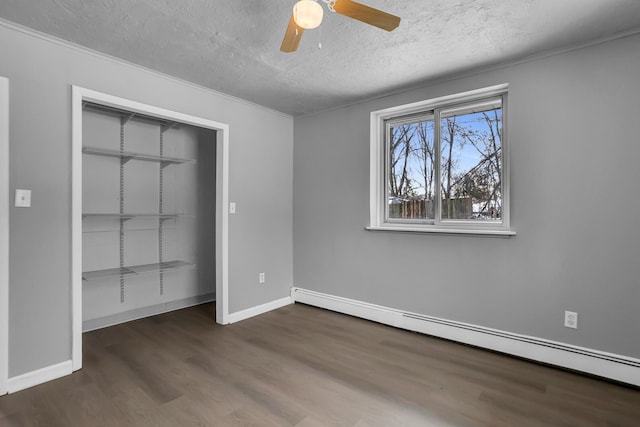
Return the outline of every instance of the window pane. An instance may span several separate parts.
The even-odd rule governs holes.
[[[502,119],[501,101],[498,99],[475,105],[470,105],[453,110],[443,111],[440,117],[441,141],[441,190],[442,194],[441,213],[442,219],[466,219],[498,221],[502,219],[502,147],[501,141]]]
[[[414,219],[421,220],[434,218],[433,212],[434,182],[434,121],[430,119],[418,119],[410,121],[390,124],[388,128],[389,141],[388,145],[387,186],[388,219]]]

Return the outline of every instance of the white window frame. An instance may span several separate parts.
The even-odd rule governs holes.
[[[510,209],[509,156],[507,130],[507,101],[508,83],[485,88],[394,107],[372,112],[370,118],[370,222],[367,230],[396,231],[433,233],[511,236],[517,234],[510,227]],[[458,220],[444,220],[440,218],[439,206],[440,200],[436,200],[436,215],[434,220],[396,219],[388,220],[386,188],[387,176],[386,166],[387,152],[387,123],[405,116],[425,114],[425,116],[463,104],[483,101],[502,96],[502,136],[501,140],[503,165],[502,174],[502,221]],[[436,156],[439,160],[439,142],[437,142]],[[436,174],[439,174],[439,164],[436,168]],[[436,120],[433,127],[439,127]]]

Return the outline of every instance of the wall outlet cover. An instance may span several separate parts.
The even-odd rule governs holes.
[[[578,312],[565,311],[565,315],[564,326],[570,328],[577,329],[578,316]]]

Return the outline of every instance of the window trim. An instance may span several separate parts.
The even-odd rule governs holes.
[[[421,111],[420,113],[407,115],[397,116],[382,121],[384,126],[383,135],[384,140],[381,142],[383,146],[383,169],[384,176],[381,184],[383,185],[382,192],[382,200],[386,200],[390,177],[390,169],[384,153],[389,153],[391,140],[390,142],[391,127],[395,125],[415,122],[419,120],[429,121],[430,120],[434,122],[434,130],[435,128],[435,111]],[[389,218],[389,204],[384,202],[381,207],[384,222],[390,224],[409,224],[414,225],[434,224],[435,218],[417,219],[407,219]],[[434,205],[434,210],[437,209]]]
[[[508,83],[398,106],[371,112],[370,117],[370,221],[367,230],[433,233],[508,236],[517,234],[510,227],[510,179],[507,108]],[[383,203],[386,199],[386,127],[386,122],[412,115],[418,116],[422,114],[427,115],[432,111],[454,108],[456,104],[471,103],[502,95],[502,154],[503,158],[502,197],[502,219],[501,223],[466,220],[422,220],[386,221],[386,207]],[[438,202],[435,209],[439,209]],[[438,211],[436,218],[440,217]]]

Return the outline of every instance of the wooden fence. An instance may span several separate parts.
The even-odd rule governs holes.
[[[396,219],[418,219],[433,218],[433,200],[426,200],[412,199],[389,205],[389,218]],[[467,219],[472,217],[473,213],[473,206],[471,197],[442,200],[442,219]]]

